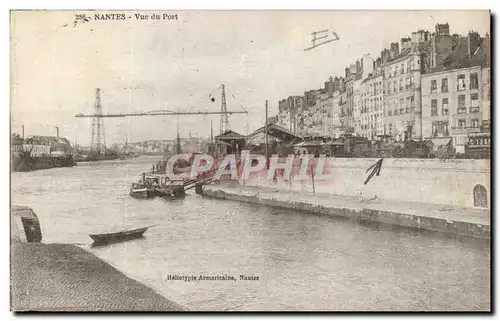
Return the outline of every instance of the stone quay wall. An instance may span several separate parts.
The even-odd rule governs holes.
[[[251,172],[247,180],[243,174],[243,162],[238,165],[238,182],[245,186],[254,186],[271,187],[277,190],[302,192],[311,192],[344,196],[356,196],[359,190],[363,195],[364,200],[376,196],[381,199],[424,203],[462,207],[475,207],[474,198],[479,196],[473,190],[483,189],[486,198],[487,208],[490,208],[490,160],[454,159],[450,160],[428,159],[405,159],[391,158],[383,159],[379,175],[374,175],[367,184],[363,184],[374,169],[367,170],[380,159],[372,158],[326,158],[323,168],[323,174],[332,177],[323,181],[319,179],[317,168],[319,158],[310,159],[305,179],[295,179],[299,173],[302,159],[296,157],[293,161],[292,174],[286,177],[283,169],[278,169],[275,176],[269,179],[267,168],[257,172]],[[288,158],[279,158],[278,163],[285,163]]]

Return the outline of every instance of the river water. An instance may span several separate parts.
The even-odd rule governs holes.
[[[358,311],[381,310],[490,310],[490,247],[487,243],[407,230],[393,227],[368,225],[348,220],[236,202],[210,199],[190,193],[184,200],[167,201],[162,199],[144,200],[133,199],[128,194],[130,183],[138,179],[140,171],[148,171],[157,158],[141,157],[133,160],[81,163],[77,167],[45,170],[26,173],[13,173],[11,177],[12,204],[31,206],[40,218],[44,243],[77,243],[130,276],[148,285],[166,297],[193,310],[262,310],[281,311],[304,310]],[[93,248],[88,234],[123,227],[142,226],[158,224],[147,231],[145,238],[100,248]],[[192,276],[234,276],[237,281],[211,280],[190,282],[169,279],[169,275]],[[240,280],[240,275],[253,276],[259,280]]]

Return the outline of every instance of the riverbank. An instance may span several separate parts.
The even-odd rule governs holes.
[[[27,311],[156,311],[186,311],[183,307],[166,299],[148,287],[128,277],[107,263],[90,253],[76,246],[61,244],[47,244],[35,243],[27,244],[11,243],[11,309],[16,312]]]
[[[202,195],[209,197],[239,201],[334,216],[339,216],[405,227],[483,239],[490,239],[490,211],[485,209],[458,207],[440,205],[377,199],[373,200],[365,200],[361,203],[354,197],[305,192],[285,191],[269,187],[243,186],[237,183],[233,182],[228,184],[208,185],[203,187]]]

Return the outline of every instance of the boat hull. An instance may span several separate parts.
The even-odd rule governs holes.
[[[147,189],[142,189],[140,190],[132,190],[130,191],[130,195],[135,198],[138,198],[145,199],[150,197],[150,193],[149,192]]]
[[[86,162],[102,161],[111,160],[115,160],[119,159],[119,155],[98,154],[97,154],[91,154],[89,155],[82,160]]]
[[[71,167],[76,165],[72,155],[62,156],[50,156],[32,157],[29,155],[20,155],[15,156],[11,158],[11,171],[18,172],[27,172],[31,171],[47,169],[65,167]]]
[[[146,231],[147,231],[148,227],[143,228],[132,230],[119,232],[115,233],[95,234],[89,234],[93,241],[94,241],[93,246],[98,245],[104,245],[116,243],[134,239],[141,238]]]
[[[130,191],[130,195],[135,198],[144,199],[146,199],[158,197],[162,197],[166,195],[170,195],[170,193],[167,194],[165,190],[159,190],[147,189],[145,190],[132,190]]]

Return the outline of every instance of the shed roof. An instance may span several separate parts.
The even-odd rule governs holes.
[[[430,140],[434,145],[435,146],[444,146],[448,145],[451,141],[451,138],[434,138]]]
[[[228,130],[223,133],[215,137],[215,139],[220,140],[228,140],[241,139],[245,139],[245,136],[231,130]]]
[[[267,128],[268,135],[280,138],[283,140],[291,140],[300,139],[301,137],[293,133],[282,127],[275,124],[269,124],[268,123]],[[265,132],[266,126],[263,126],[247,136],[247,139],[251,139],[252,137],[264,132]]]

